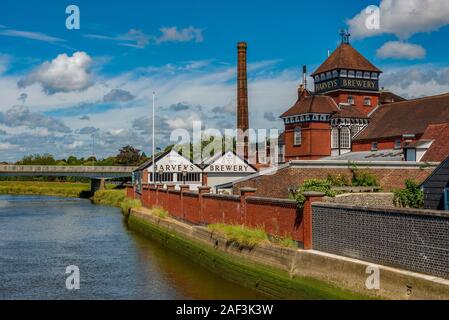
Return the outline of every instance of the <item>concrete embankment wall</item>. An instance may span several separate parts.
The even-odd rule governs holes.
[[[367,263],[362,261],[345,258],[312,250],[297,250],[266,245],[249,248],[241,248],[229,243],[225,239],[203,227],[190,225],[173,219],[161,219],[150,214],[148,209],[139,209],[132,212],[128,220],[129,227],[158,241],[164,245],[194,260],[227,279],[258,290],[270,296],[281,299],[355,299],[368,296],[372,297],[396,299],[449,299],[449,281],[392,268]],[[368,266],[378,267],[380,271],[380,290],[368,290],[365,284],[368,276],[366,272]]]
[[[449,214],[441,211],[406,209],[361,207],[340,204],[322,203],[312,203],[313,219],[312,227],[313,249],[390,266],[398,267],[413,271],[449,278]]]

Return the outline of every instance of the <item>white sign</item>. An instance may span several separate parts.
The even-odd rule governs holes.
[[[179,173],[183,172],[194,173],[202,172],[200,168],[179,154],[175,151],[172,151],[164,157],[156,161],[155,168],[155,172],[160,173],[158,172],[171,173]],[[148,172],[153,172],[153,164],[148,168]]]
[[[211,173],[255,173],[256,171],[254,168],[232,152],[229,151],[225,154],[217,158],[213,158],[207,168],[205,168],[204,172]]]

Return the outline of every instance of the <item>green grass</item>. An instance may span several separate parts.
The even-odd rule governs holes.
[[[260,244],[264,242],[268,242],[268,236],[264,230],[260,228],[254,229],[250,228],[240,225],[212,224],[207,226],[210,230],[225,237],[230,241],[244,247],[253,247]]]
[[[160,218],[164,219],[168,217],[169,215],[167,211],[160,207],[153,207],[152,209],[152,213]]]
[[[22,181],[0,181],[0,194],[23,195],[45,195],[52,196],[69,197],[73,198],[78,197],[87,197],[90,191],[90,184],[83,183],[51,182]]]
[[[121,208],[123,214],[127,216],[129,215],[132,209],[137,208],[142,206],[140,200],[136,200],[127,198],[125,190],[100,190],[102,191],[97,191],[91,199],[94,204],[101,205],[111,206]]]

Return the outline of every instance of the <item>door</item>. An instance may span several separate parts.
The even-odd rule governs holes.
[[[449,188],[445,188],[444,191],[444,209],[447,211],[449,211]]]

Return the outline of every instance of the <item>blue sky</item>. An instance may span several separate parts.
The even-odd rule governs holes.
[[[312,72],[339,43],[338,30],[348,27],[354,35],[351,42],[358,50],[384,71],[382,85],[408,98],[447,92],[449,87],[449,70],[447,58],[449,31],[449,6],[445,0],[297,1],[137,1],[44,1],[30,0],[25,2],[2,0],[0,14],[0,160],[12,161],[26,154],[48,152],[64,157],[70,154],[89,156],[91,152],[89,131],[98,135],[97,156],[113,155],[121,145],[131,143],[149,152],[149,107],[152,90],[158,91],[158,144],[164,147],[172,130],[189,128],[193,120],[202,120],[205,127],[221,129],[234,126],[236,42],[244,40],[249,43],[249,60],[251,125],[256,128],[282,128],[278,116],[294,102],[302,64],[307,64]],[[365,30],[362,23],[364,10],[369,5],[380,6],[381,27],[375,32]],[[67,30],[65,8],[71,4],[77,5],[81,12],[81,30]]]

